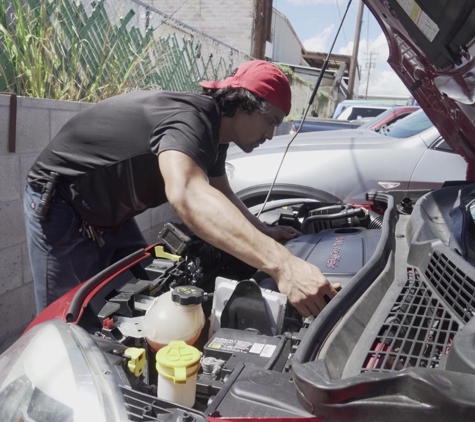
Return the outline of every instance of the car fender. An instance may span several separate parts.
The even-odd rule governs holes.
[[[467,165],[466,161],[458,154],[451,152],[434,149],[428,149],[423,155],[417,164],[410,179],[409,189],[415,189],[428,188],[435,189],[441,187],[445,181],[461,180],[465,180]]]
[[[275,184],[272,190],[271,197],[280,199],[287,198],[304,198],[317,200],[323,202],[340,202],[341,200],[332,194],[309,186],[289,184]],[[261,184],[259,185],[251,186],[235,193],[246,205],[250,206],[262,203],[264,198],[266,197],[271,186],[271,184]]]

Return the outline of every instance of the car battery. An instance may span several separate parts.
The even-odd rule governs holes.
[[[223,372],[228,373],[232,371],[239,363],[251,363],[258,367],[265,368],[267,367],[278,358],[284,348],[286,340],[283,336],[270,336],[262,335],[257,332],[249,330],[240,330],[225,328],[220,328],[206,344],[203,351],[204,357],[211,357],[222,360],[226,362],[223,367]]]

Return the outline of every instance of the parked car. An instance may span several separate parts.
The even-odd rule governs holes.
[[[270,285],[268,276],[233,259],[182,229],[169,225],[161,232],[157,244],[133,253],[61,297],[34,320],[20,339],[0,356],[0,421],[100,422],[145,421],[212,422],[243,419],[253,422],[300,420],[334,422],[472,422],[475,407],[475,184],[471,181],[449,182],[437,190],[408,190],[413,181],[397,190],[368,193],[369,207],[303,198],[283,199],[269,204],[261,217],[270,224],[289,224],[302,230],[304,234],[284,245],[295,255],[320,267],[329,281],[342,283],[342,289],[315,319],[302,319],[277,292],[259,288],[256,283]],[[423,113],[413,112],[409,128],[400,122],[389,129],[390,137],[362,129],[365,147],[357,147],[357,136],[341,138],[343,131],[334,132],[331,166],[326,171],[337,183],[348,168],[357,178],[362,169],[344,156],[359,156],[358,150],[384,149],[386,153],[364,163],[370,167],[385,159],[388,174],[394,175],[392,167],[405,167],[408,160],[415,166],[428,154],[444,157],[429,164],[443,174],[456,157],[455,150],[466,158],[467,179],[475,178],[475,108],[472,98],[475,49],[474,4],[467,1],[451,2],[449,14],[446,0],[412,2],[364,0],[382,28],[390,45],[390,62],[438,130],[431,128]],[[147,338],[165,327],[178,337],[176,313],[190,301],[194,312],[201,306],[210,321],[195,344],[198,354],[181,343],[168,352],[168,360],[158,362]],[[149,325],[143,322],[150,309],[170,305],[171,288],[178,297],[164,323]],[[160,384],[159,369],[171,392],[179,391],[174,400],[164,399],[156,384]],[[389,164],[390,154],[399,154],[397,146],[406,144],[406,154]],[[315,134],[300,135],[304,152]],[[184,397],[194,399],[194,405],[179,404]],[[296,160],[294,173],[305,171]],[[410,139],[418,139],[418,148],[410,147]]]
[[[375,117],[362,124],[359,128],[365,128],[373,130],[379,132],[382,128],[386,128],[400,120],[415,111],[421,108],[417,106],[395,106],[388,109],[382,113]]]
[[[383,105],[349,105],[343,109],[341,113],[332,118],[339,120],[348,121],[353,121],[361,119],[366,119],[370,118],[375,117],[387,110],[391,106]]]
[[[278,199],[289,197],[305,197],[330,202],[340,201],[365,203],[365,193],[369,191],[397,189],[431,189],[439,187],[447,180],[459,180],[465,177],[466,163],[462,157],[452,151],[424,112],[419,110],[396,123],[383,133],[377,133],[369,129],[358,129],[304,133],[297,136],[288,150],[276,181],[271,198]],[[288,144],[293,136],[279,136],[262,145],[251,154],[246,154],[236,146],[230,146],[228,153],[226,167],[229,181],[235,193],[249,206],[262,203],[274,178]]]
[[[372,130],[379,131],[383,126],[386,127],[392,124],[420,108],[416,106],[395,106],[389,108],[375,117],[350,121],[326,118],[321,118],[307,117],[303,123],[300,133],[331,130],[337,130],[363,128],[367,128]],[[275,135],[292,134],[296,133],[302,123],[302,119],[292,120],[290,125],[283,122],[283,127],[278,129]]]
[[[342,120],[333,119],[327,118],[321,118],[307,117],[304,122],[302,127],[299,133],[320,131],[335,130],[352,129],[360,127],[363,122],[353,121],[353,122]],[[292,122],[293,124],[290,129],[288,133],[295,134],[301,125],[302,123],[302,119],[297,119]]]
[[[357,107],[361,107],[370,109],[373,108],[384,108],[397,107],[411,105],[417,105],[413,97],[406,99],[384,99],[374,100],[376,99],[368,100],[357,99],[355,100],[344,100],[337,104],[333,113],[332,118],[335,119],[340,118],[341,114],[347,109],[352,110],[346,112],[345,116],[349,114]],[[347,120],[353,120],[352,118]],[[371,117],[375,117],[375,115]]]
[[[374,108],[376,109],[393,107],[399,105],[406,105],[407,100],[401,101],[403,100],[371,100],[353,99],[351,100],[344,100],[337,104],[333,113],[332,118],[336,119],[340,117],[344,111],[348,109],[344,116],[348,116],[356,107],[362,107],[370,110]],[[353,120],[346,117],[343,118],[346,120]],[[370,117],[374,117],[378,114],[374,114],[374,115]],[[353,118],[356,119],[356,117]]]

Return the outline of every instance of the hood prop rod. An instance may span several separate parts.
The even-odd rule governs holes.
[[[329,51],[323,64],[318,78],[304,113],[301,124],[288,144],[285,150],[282,158],[273,181],[270,187],[264,202],[260,210],[257,215],[258,218],[264,209],[269,199],[276,182],[279,173],[287,153],[296,136],[299,134],[302,127],[304,123],[308,113],[314,101],[316,95],[319,88],[330,59],[333,49],[337,40],[350,7],[352,0],[349,0],[348,4],[344,13],[336,34],[333,41]]]

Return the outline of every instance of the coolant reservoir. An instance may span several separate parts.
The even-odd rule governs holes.
[[[204,293],[202,289],[194,286],[179,286],[172,290],[161,295],[153,301],[144,318],[144,327],[147,334],[146,339],[153,350],[156,351],[167,345],[172,341],[183,341],[191,345],[198,339],[205,322],[205,318],[201,304],[203,300]]]

